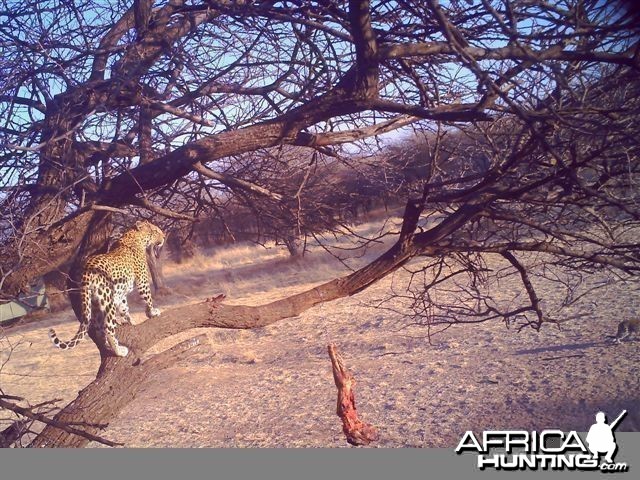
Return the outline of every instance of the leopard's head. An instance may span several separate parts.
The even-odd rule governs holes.
[[[150,249],[156,257],[159,257],[160,253],[165,241],[165,236],[162,230],[155,225],[147,221],[138,221],[135,225],[135,229],[137,234],[143,243],[144,249]]]

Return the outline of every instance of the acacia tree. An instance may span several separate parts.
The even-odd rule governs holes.
[[[215,211],[236,195],[259,202],[282,202],[284,210],[314,199],[301,195],[293,202],[290,185],[279,184],[267,171],[240,161],[256,150],[277,152],[284,144],[308,149],[310,160],[325,155],[350,165],[340,146],[370,139],[404,126],[433,132],[419,181],[413,181],[397,242],[370,265],[301,294],[259,307],[226,306],[209,299],[135,327],[123,326],[119,336],[132,352],[126,359],[112,358],[104,350],[98,378],[55,417],[58,422],[106,423],[134,397],[142,380],[200,342],[186,343],[141,363],[141,355],[163,337],[194,327],[253,328],[292,316],[319,303],[356,293],[419,256],[424,274],[423,290],[414,292],[418,308],[430,304],[429,292],[446,280],[467,274],[472,289],[465,288],[476,308],[443,305],[449,317],[510,318],[520,315],[537,328],[547,319],[522,255],[538,251],[550,264],[584,273],[605,268],[622,278],[633,277],[640,268],[637,239],[638,111],[638,30],[620,3],[568,0],[558,3],[513,0],[451,1],[441,5],[435,0],[316,0],[187,0],[115,2],[36,1],[2,2],[0,31],[3,35],[0,78],[2,198],[0,277],[2,295],[8,297],[25,289],[32,280],[96,249],[104,242],[113,213],[133,210],[185,222]],[[503,311],[491,303],[491,293],[474,287],[486,268],[485,255],[500,255],[520,279],[529,302],[513,311]],[[36,446],[81,446],[88,440],[50,425],[33,441]],[[444,138],[463,134],[467,141],[448,144]]]

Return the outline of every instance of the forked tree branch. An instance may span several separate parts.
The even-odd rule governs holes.
[[[512,266],[517,270],[520,275],[523,284],[527,292],[532,308],[535,312],[538,318],[537,327],[538,329],[544,321],[544,315],[540,305],[539,299],[525,267],[515,256],[512,252],[508,251],[502,252],[502,256],[509,261]]]

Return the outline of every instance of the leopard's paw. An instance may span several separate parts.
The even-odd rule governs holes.
[[[117,348],[116,353],[115,351],[116,356],[121,357],[126,357],[129,351],[129,350],[126,346],[120,345]]]

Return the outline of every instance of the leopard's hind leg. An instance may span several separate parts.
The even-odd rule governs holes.
[[[132,323],[128,304],[126,295],[127,291],[118,292],[116,296],[115,301],[117,309],[117,317],[119,317],[118,325],[119,324],[127,323],[130,324]]]
[[[104,336],[109,347],[116,356],[123,357],[127,356],[128,352],[128,348],[126,346],[120,345],[115,335],[116,321],[116,312],[118,307],[115,304],[114,299],[111,299],[105,303],[103,312],[104,316],[104,322],[103,326],[104,330]]]

